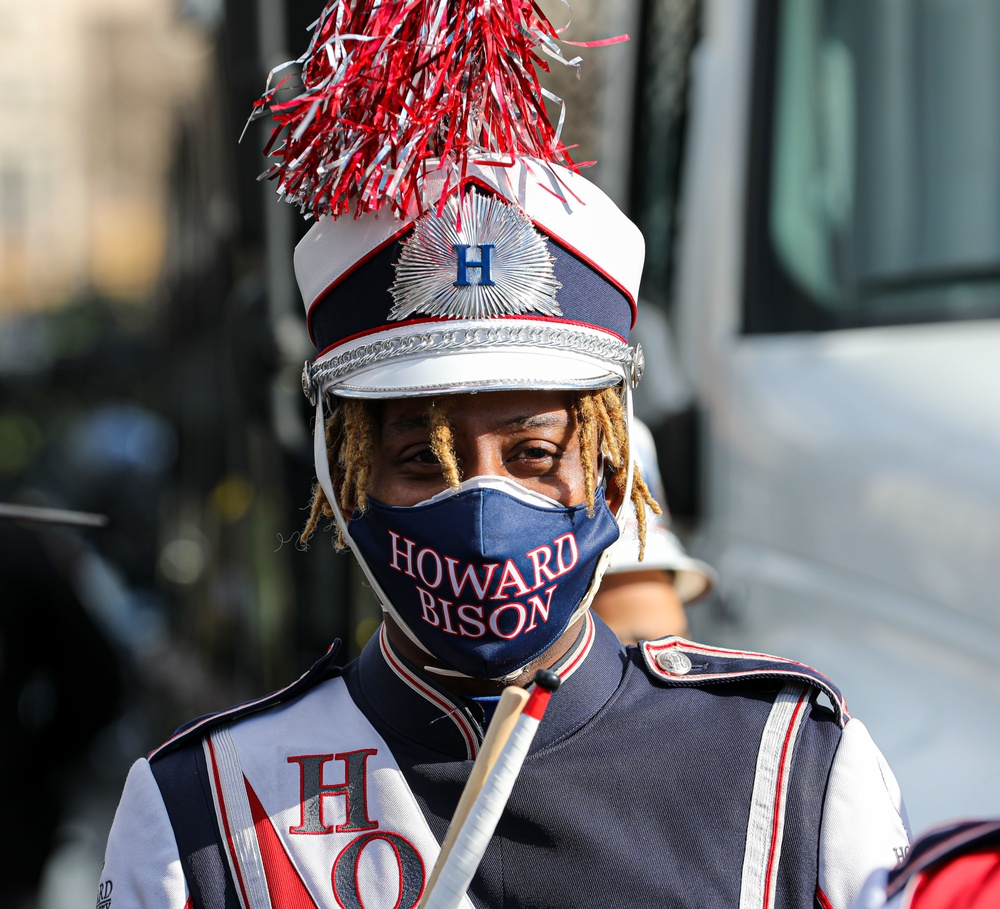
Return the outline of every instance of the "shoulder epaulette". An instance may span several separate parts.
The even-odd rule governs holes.
[[[676,636],[671,636],[651,641],[643,641],[640,646],[646,668],[656,678],[672,685],[690,687],[750,679],[798,679],[825,693],[830,701],[842,727],[850,717],[846,701],[836,686],[820,672],[805,664],[767,654],[702,645]]]
[[[182,726],[165,742],[146,756],[151,761],[195,739],[199,739],[207,732],[225,723],[231,723],[242,718],[294,699],[321,682],[340,674],[340,667],[332,665],[340,650],[340,641],[336,640],[322,657],[295,681],[286,687],[259,698],[251,700],[219,712],[200,717]]]

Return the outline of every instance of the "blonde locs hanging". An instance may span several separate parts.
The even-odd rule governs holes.
[[[378,403],[341,397],[337,401],[325,425],[327,455],[340,480],[338,496],[341,509],[345,515],[366,509],[372,462],[377,442],[376,421],[372,406]],[[602,454],[610,471],[610,479],[623,493],[626,488],[629,447],[626,417],[620,394],[615,387],[578,393],[573,406],[585,478],[586,503],[591,514],[595,504],[597,467]],[[456,489],[462,480],[454,447],[453,429],[447,415],[447,399],[435,398],[428,401],[426,412],[431,448],[441,465],[445,483]],[[646,506],[657,514],[663,513],[643,480],[639,466],[635,465],[630,497],[637,516],[641,560],[645,552]],[[323,517],[333,519],[333,512],[319,483],[313,489],[309,517],[300,535],[301,545],[307,544]],[[338,530],[336,546],[344,549],[344,542]]]

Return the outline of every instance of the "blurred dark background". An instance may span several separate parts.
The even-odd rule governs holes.
[[[105,527],[0,518],[0,671],[3,691],[2,818],[20,834],[0,860],[0,905],[19,908],[91,906],[108,827],[128,765],[187,719],[289,683],[340,637],[346,658],[356,653],[378,624],[378,611],[346,558],[332,554],[329,534],[318,536],[307,551],[297,545],[313,482],[309,408],[299,385],[302,362],[313,356],[290,263],[293,246],[309,226],[294,207],[277,203],[274,184],[259,180],[271,124],[246,120],[271,68],[303,53],[321,4],[315,0],[104,0],[80,6],[61,0],[42,0],[0,10],[0,71],[11,88],[0,101],[6,128],[0,136],[0,503],[104,515]],[[604,173],[624,197],[627,145],[600,147],[596,94],[578,89],[574,71],[551,77],[571,105],[569,138],[581,159],[610,158]],[[584,38],[617,33],[619,11],[577,2],[573,29]],[[621,77],[619,57],[589,69],[588,84]],[[37,65],[43,47],[53,64]]]
[[[674,530],[722,576],[719,594],[691,611],[695,638],[804,659],[838,680],[898,775],[917,826],[1000,805],[993,709],[998,696],[997,543],[1000,538],[997,204],[1000,17],[995,0],[571,0],[539,0],[555,25],[577,42],[630,34],[629,43],[580,52],[584,72],[554,64],[542,82],[567,105],[564,138],[591,178],[640,225],[647,244],[640,313],[633,335],[646,350],[647,371],[634,403],[654,434]],[[261,179],[270,124],[246,121],[271,69],[303,53],[322,0],[38,0],[0,4],[0,444],[0,820],[17,833],[0,857],[0,906],[18,909],[91,907],[108,830],[128,765],[188,719],[289,683],[339,637],[349,659],[377,627],[379,611],[347,556],[335,556],[324,533],[304,552],[297,544],[313,482],[309,411],[299,383],[303,361],[313,356],[292,271],[292,249],[309,225]],[[10,519],[12,506],[98,515],[101,526]]]
[[[375,625],[371,613],[351,609],[346,559],[333,557],[326,537],[305,551],[296,545],[312,483],[309,414],[298,376],[310,352],[291,271],[291,249],[305,226],[297,212],[274,201],[274,185],[258,182],[267,126],[256,123],[238,140],[270,67],[304,51],[317,2],[99,2],[82,11],[54,0],[0,16],[3,68],[25,91],[1,102],[10,129],[0,143],[0,502],[106,515],[105,527],[0,519],[0,665],[4,737],[0,809],[5,824],[18,830],[0,860],[0,906],[92,906],[107,829],[128,765],[187,719],[288,683],[340,637],[351,654]],[[66,64],[41,73],[32,63],[31,45],[50,45]]]

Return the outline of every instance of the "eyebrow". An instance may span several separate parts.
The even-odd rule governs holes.
[[[499,430],[514,431],[526,429],[545,428],[555,426],[566,426],[569,422],[568,415],[557,413],[545,413],[541,414],[528,414],[515,416],[498,424],[496,428]],[[428,429],[428,419],[425,413],[412,416],[398,418],[387,423],[383,429],[384,433],[397,436],[416,431]]]
[[[401,435],[407,433],[417,430],[428,428],[428,419],[425,413],[411,417],[402,417],[389,422],[382,428],[385,434]]]
[[[500,428],[515,430],[520,429],[543,428],[553,426],[566,426],[569,422],[567,414],[553,413],[545,413],[543,414],[532,414],[515,417],[505,422]]]

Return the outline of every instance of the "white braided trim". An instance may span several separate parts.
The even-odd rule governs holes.
[[[807,712],[810,698],[810,689],[802,683],[793,681],[784,685],[774,702],[762,734],[758,755],[747,830],[741,881],[739,909],[773,909],[776,904],[777,875],[781,856],[789,782],[796,741]]]
[[[220,831],[227,833],[229,862],[235,881],[242,884],[237,889],[241,904],[245,904],[245,909],[272,909],[267,880],[246,787],[246,783],[235,744],[228,726],[223,726],[209,734],[204,745],[210,765],[216,769],[219,787],[213,786],[213,795]]]
[[[305,380],[311,388],[325,388],[354,372],[385,362],[445,353],[465,353],[473,351],[512,351],[520,347],[524,352],[550,354],[556,351],[591,357],[605,364],[609,369],[628,374],[632,372],[637,352],[621,340],[589,330],[539,324],[524,324],[498,325],[494,323],[450,328],[441,328],[383,338],[356,346],[345,352],[308,366]]]

